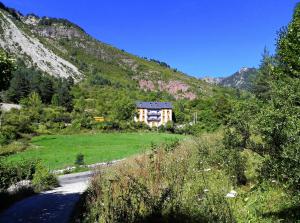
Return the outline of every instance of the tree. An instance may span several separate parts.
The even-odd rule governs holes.
[[[17,70],[14,72],[14,76],[12,80],[9,88],[7,92],[7,96],[10,101],[17,103],[23,98],[26,98],[30,92],[30,84],[27,78],[27,73],[22,71],[23,70]]]
[[[42,101],[47,104],[50,104],[53,96],[54,92],[53,80],[47,75],[44,75],[42,79],[40,85],[40,93]]]
[[[232,149],[250,148],[262,155],[266,157],[260,173],[263,178],[276,179],[284,184],[293,191],[300,191],[300,115],[300,62],[299,58],[300,52],[300,3],[295,8],[293,18],[288,27],[279,33],[275,58],[277,63],[270,63],[269,56],[264,56],[260,72],[264,72],[260,83],[264,84],[263,76],[267,81],[267,90],[258,91],[257,98],[261,101],[253,102],[247,101],[247,104],[236,110],[227,127],[227,133],[225,139],[225,144]],[[253,110],[248,108],[251,103],[257,108]]]
[[[275,66],[275,59],[274,57],[270,55],[269,51],[265,48],[262,56],[262,60],[256,77],[253,82],[252,88],[251,91],[255,94],[258,99],[265,100],[269,100],[270,98],[270,91],[271,89],[270,82],[273,77],[274,70]]]
[[[0,91],[7,90],[10,84],[10,80],[11,80],[13,76],[12,74],[13,70],[15,70],[16,67],[15,66],[14,60],[8,56],[5,52],[1,51],[0,52]]]
[[[269,104],[263,108],[258,127],[264,139],[264,146],[266,151],[269,155],[269,159],[266,163],[264,172],[270,177],[275,177],[283,182],[293,189],[300,190],[300,159],[299,155],[300,145],[300,73],[300,62],[299,58],[300,52],[300,41],[299,37],[300,31],[300,4],[298,4],[295,9],[292,21],[288,26],[286,30],[280,33],[278,38],[276,55],[278,62],[274,74],[276,78],[271,81],[271,100]]]
[[[73,103],[72,102],[73,98],[71,94],[70,95],[70,90],[71,86],[69,81],[65,79],[61,79],[59,82],[56,92],[58,100],[58,105],[61,106],[65,107],[67,110],[68,111],[72,111],[73,107]]]

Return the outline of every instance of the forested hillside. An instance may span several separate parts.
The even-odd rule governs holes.
[[[3,65],[10,64],[10,69],[5,75],[4,84],[1,90],[1,102],[22,104],[25,111],[13,111],[17,114],[7,113],[3,125],[7,127],[8,133],[3,135],[3,142],[7,143],[16,138],[22,137],[23,133],[51,132],[60,129],[92,129],[96,128],[125,129],[136,125],[133,121],[136,101],[169,101],[174,103],[174,123],[182,126],[180,131],[192,133],[207,130],[214,130],[220,126],[230,111],[229,102],[231,98],[241,97],[244,93],[211,85],[203,81],[180,72],[161,61],[135,56],[94,39],[81,28],[67,20],[47,17],[39,17],[33,14],[23,15],[14,9],[12,9],[0,4],[0,45],[2,49]],[[101,124],[92,121],[95,116],[105,118],[106,122]],[[196,112],[198,117],[194,126],[188,126],[194,119]],[[14,115],[19,115],[19,122],[14,121]],[[24,121],[30,119],[33,123],[26,121],[28,126],[24,125]],[[175,130],[171,124],[171,131]],[[19,129],[15,127],[21,125]]]
[[[137,100],[158,100],[171,101],[180,104],[185,104],[195,100],[211,100],[219,95],[223,95],[223,89],[210,85],[203,81],[187,75],[172,68],[166,63],[153,59],[141,58],[130,54],[94,39],[78,26],[64,19],[41,17],[31,14],[25,16],[15,10],[2,5],[0,12],[1,29],[0,46],[13,58],[17,60],[17,69],[14,73],[10,88],[2,97],[3,101],[19,103],[21,98],[25,98],[33,91],[40,95],[44,103],[62,105],[71,110],[73,105],[80,104],[83,110],[87,110],[94,115],[103,116],[113,116],[114,108],[123,106],[128,103],[132,104]],[[180,109],[178,118],[178,122],[191,121],[193,111],[186,111]],[[65,92],[70,84],[71,77],[77,85],[71,88],[73,93]],[[63,81],[69,77],[69,84]],[[175,106],[177,110],[181,106]],[[57,98],[63,100],[59,102]]]

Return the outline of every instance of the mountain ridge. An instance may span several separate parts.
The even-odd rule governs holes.
[[[253,80],[257,74],[257,70],[256,68],[252,68],[242,67],[240,70],[229,76],[225,77],[207,77],[201,78],[202,80],[207,82],[208,83],[225,87],[229,87],[244,90],[250,90],[252,83]]]
[[[75,24],[65,19],[59,19],[47,17],[39,17],[33,14],[23,15],[12,9],[7,10],[0,6],[0,20],[1,24],[0,37],[0,46],[6,51],[24,60],[28,66],[33,66],[53,76],[62,77],[66,77],[70,76],[79,81],[94,73],[101,73],[101,75],[113,82],[118,82],[121,84],[136,87],[145,91],[164,91],[171,95],[176,99],[181,99],[185,98],[190,100],[194,99],[200,94],[210,94],[213,87],[201,80],[178,71],[167,66],[163,62],[141,58],[118,49],[110,45],[97,40],[88,34],[81,28]]]

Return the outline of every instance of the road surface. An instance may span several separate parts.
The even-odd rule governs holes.
[[[86,189],[90,178],[93,174],[91,171],[87,172],[72,174],[64,175],[59,177],[59,181],[61,186],[53,190],[41,193],[28,198],[18,202],[0,214],[0,223],[67,223],[74,207],[80,196]]]

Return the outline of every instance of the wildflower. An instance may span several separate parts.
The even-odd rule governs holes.
[[[204,189],[204,192],[209,192],[209,190],[208,189]]]
[[[204,169],[204,173],[205,172],[211,171],[211,168],[206,168],[208,169]]]

